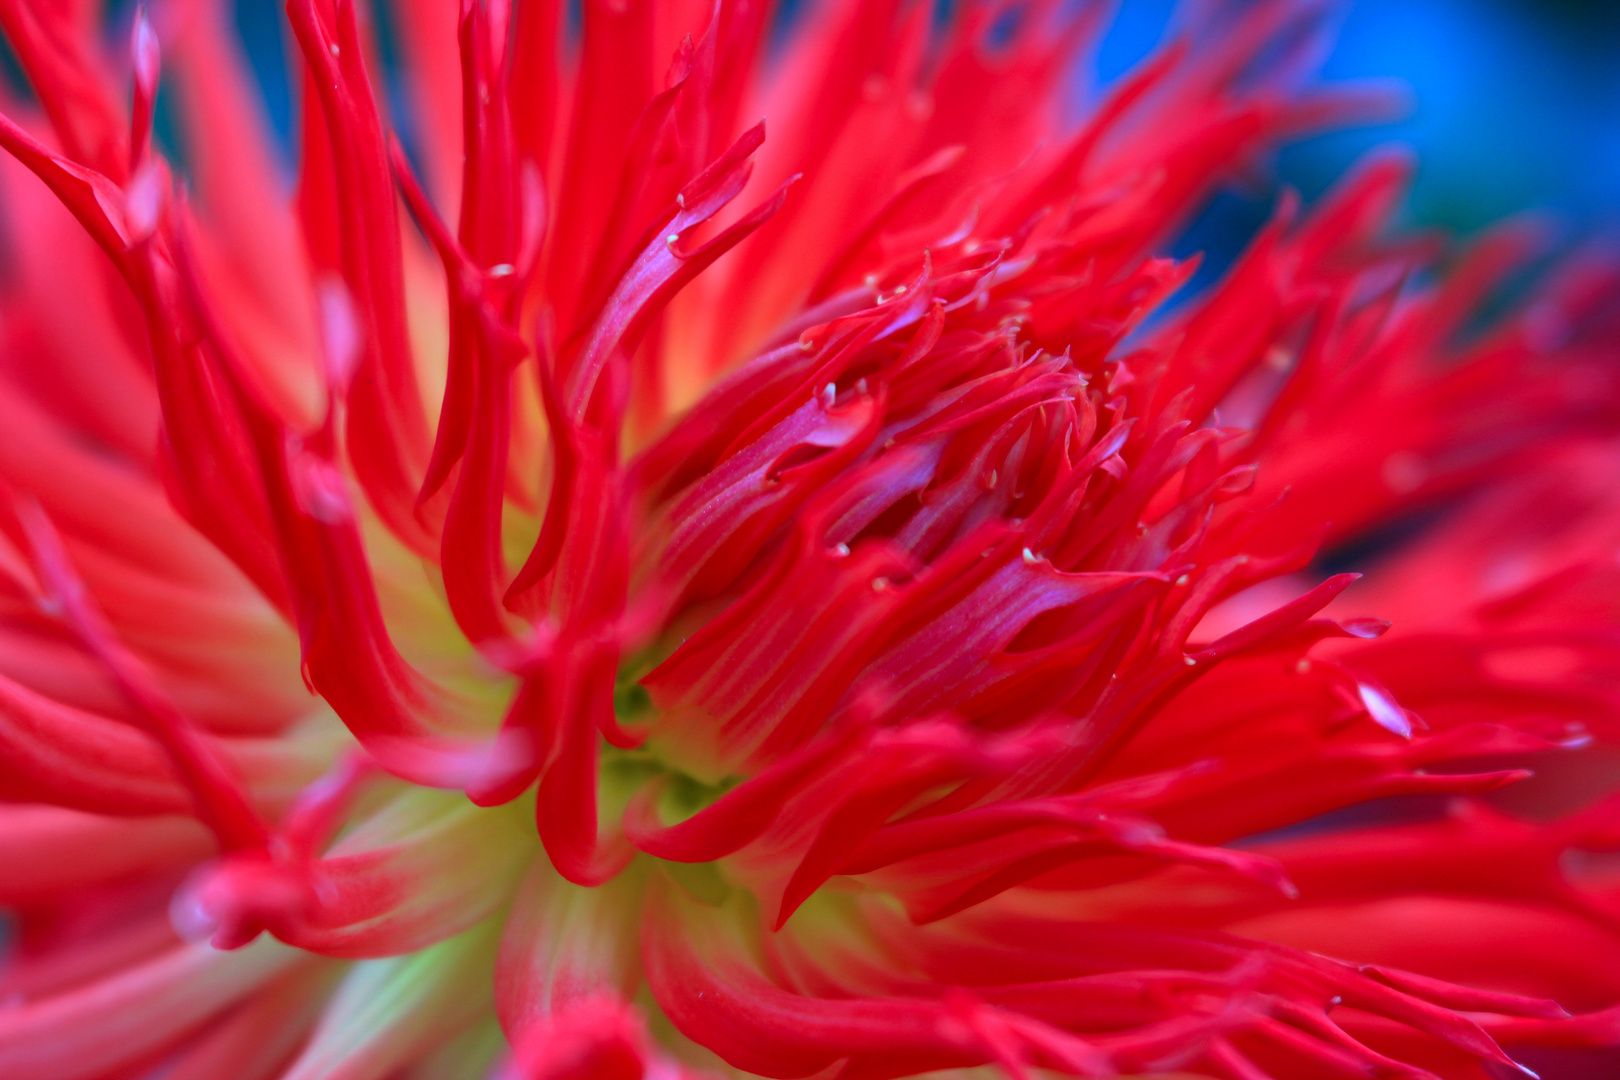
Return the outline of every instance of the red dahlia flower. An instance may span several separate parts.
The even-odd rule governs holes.
[[[1384,231],[1408,164],[1379,157],[1308,214],[1290,198],[1220,285],[1166,310],[1193,266],[1154,256],[1216,185],[1253,169],[1279,140],[1376,103],[1297,80],[1323,18],[1322,4],[1203,5],[1176,41],[1069,124],[1065,75],[1104,23],[1101,4],[964,2],[942,23],[924,2],[820,0],[775,44],[764,0],[586,0],[577,28],[555,0],[400,0],[386,9],[399,33],[412,155],[390,134],[371,15],[348,0],[289,0],[303,79],[297,197],[288,201],[220,2],[174,0],[135,20],[129,59],[107,58],[95,4],[0,0],[0,19],[33,94],[4,102],[6,237],[0,388],[0,894],[16,929],[0,977],[0,1080],[387,1080],[909,1076],[1506,1077],[1536,1054],[1573,1076],[1581,1048],[1620,1041],[1620,886],[1601,855],[1620,847],[1614,747],[1620,742],[1620,329],[1616,266],[1582,256],[1493,322],[1478,315],[1535,247],[1526,228],[1502,230],[1461,256]],[[1361,586],[1314,559],[1421,514]],[[160,84],[184,153],[183,183],[151,138]]]

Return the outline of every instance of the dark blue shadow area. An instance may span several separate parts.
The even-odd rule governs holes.
[[[246,54],[263,96],[267,114],[289,162],[294,158],[295,127],[294,120],[295,91],[291,81],[292,40],[286,22],[284,5],[278,0],[232,0],[236,27],[246,47]]]

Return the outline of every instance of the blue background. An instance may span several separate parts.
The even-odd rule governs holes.
[[[1620,233],[1620,0],[1349,0],[1322,75],[1331,80],[1393,80],[1409,89],[1410,111],[1398,122],[1318,136],[1281,152],[1275,178],[1315,198],[1361,155],[1380,145],[1397,142],[1416,149],[1420,165],[1407,210],[1407,221],[1467,234],[1517,211],[1547,211],[1570,243],[1596,232]],[[1225,194],[1196,222],[1177,246],[1177,254],[1207,251],[1211,271],[1225,264],[1266,216],[1272,199]],[[1103,81],[1116,77],[1152,48],[1171,18],[1173,0],[1122,0],[1118,19],[1099,50],[1096,75]]]

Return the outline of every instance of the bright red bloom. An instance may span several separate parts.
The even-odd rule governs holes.
[[[413,158],[385,120],[370,20],[348,0],[289,0],[304,82],[297,198],[286,199],[220,4],[175,0],[135,23],[129,62],[105,62],[91,6],[0,0],[0,21],[37,97],[0,118],[11,264],[1,307],[0,901],[15,912],[16,944],[0,971],[0,1080],[382,1080],[795,1077],[1191,1075],[1233,1080],[1515,1075],[1514,1056],[1541,1054],[1567,1078],[1620,1035],[1620,798],[1612,794],[1620,726],[1620,271],[1580,256],[1491,323],[1478,314],[1537,249],[1529,229],[1505,228],[1460,257],[1384,230],[1409,166],[1379,157],[1308,213],[1289,199],[1220,286],[1164,309],[1194,268],[1155,255],[1215,186],[1253,170],[1280,139],[1375,107],[1367,94],[1298,86],[1323,15],[1319,3],[1205,4],[1177,39],[1070,125],[1061,116],[1070,66],[1103,27],[1102,5],[967,2],[942,26],[923,2],[821,0],[775,45],[764,0],[586,0],[578,29],[555,0],[396,3]],[[1363,585],[1313,560],[1421,514],[1426,526],[1375,559]],[[151,144],[161,37],[186,161],[182,185]]]

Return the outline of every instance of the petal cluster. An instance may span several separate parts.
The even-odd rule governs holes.
[[[1570,255],[1528,287],[1517,281],[1545,246],[1534,227],[1511,223],[1462,250],[1388,227],[1412,164],[1396,152],[1373,157],[1310,209],[1290,195],[1215,286],[1161,253],[1218,186],[1260,174],[1280,141],[1386,108],[1386,94],[1311,82],[1329,5],[1281,0],[1189,5],[1173,41],[1074,116],[1068,76],[1108,23],[1104,4],[823,0],[795,13],[758,0],[627,2],[289,0],[300,96],[296,190],[289,195],[222,4],[176,0],[134,17],[128,49],[109,61],[98,14],[32,0],[0,0],[0,23],[32,91],[0,111],[10,268],[0,299],[0,897],[17,929],[0,969],[0,1080],[811,1077],[1187,1075],[1237,1080],[1380,1076],[1469,1080],[1609,1063],[1620,1036],[1620,797],[1613,792],[1620,713],[1620,264],[1601,250]],[[403,62],[380,64],[382,25]]]

